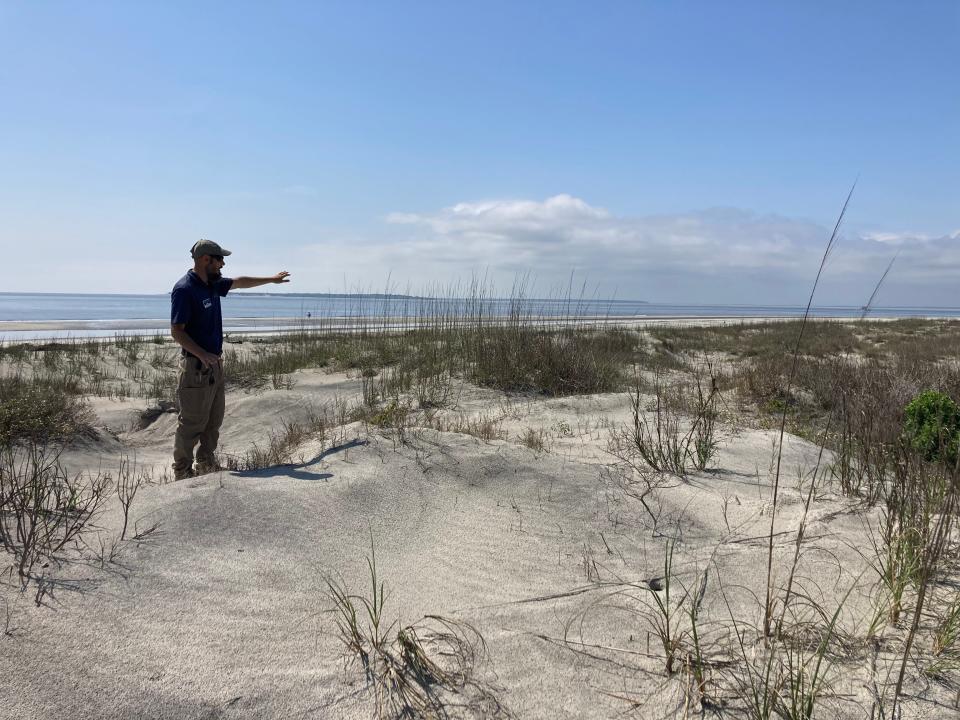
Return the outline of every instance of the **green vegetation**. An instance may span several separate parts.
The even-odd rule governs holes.
[[[0,446],[7,446],[16,439],[31,439],[35,441],[72,437],[85,431],[90,420],[90,411],[72,386],[59,385],[45,378],[38,378],[31,382],[15,377],[0,377]]]
[[[218,458],[229,469],[254,470],[297,461],[306,441],[332,442],[345,424],[356,421],[402,442],[416,442],[423,428],[516,442],[543,453],[555,438],[572,435],[569,425],[506,432],[509,408],[486,415],[457,415],[454,401],[463,382],[523,397],[628,392],[633,413],[625,426],[610,429],[610,451],[617,459],[618,485],[643,506],[664,549],[663,578],[633,596],[666,674],[705,709],[733,693],[748,716],[810,718],[830,693],[830,672],[844,651],[839,607],[812,593],[798,566],[808,540],[807,518],[818,492],[841,491],[862,514],[871,544],[862,551],[868,573],[856,592],[869,592],[873,606],[861,618],[866,640],[886,643],[888,676],[874,690],[874,716],[891,717],[898,709],[907,668],[915,665],[939,682],[956,684],[960,661],[960,599],[944,579],[958,560],[955,538],[960,492],[956,466],[960,433],[959,323],[954,321],[807,321],[798,347],[799,321],[630,329],[576,319],[562,327],[540,318],[513,313],[500,317],[466,314],[415,318],[401,327],[370,319],[323,324],[270,338],[234,340],[224,360],[232,392],[257,393],[294,387],[300,370],[344,371],[357,379],[360,397],[356,405],[320,409],[298,422],[286,422],[243,454]],[[176,381],[177,349],[164,338],[123,338],[0,348],[0,493],[3,539],[26,583],[37,563],[49,559],[90,525],[108,492],[104,480],[69,477],[52,460],[58,446],[87,431],[92,420],[85,398],[122,395],[171,400]],[[732,614],[723,628],[709,617],[706,572],[677,577],[685,545],[657,529],[667,523],[662,493],[673,483],[709,482],[709,477],[688,477],[713,465],[721,423],[732,417],[741,425],[786,429],[823,444],[822,459],[802,491],[803,513],[798,526],[770,529],[770,537],[793,533],[793,562],[786,577],[769,577],[766,598],[755,596],[759,628]],[[466,671],[440,663],[479,642],[468,630],[433,617],[403,628],[384,615],[387,597],[370,550],[371,592],[353,595],[342,582],[327,581],[345,648],[362,664],[381,712],[439,713],[434,688],[456,695],[468,687]],[[122,469],[114,490],[127,519],[140,480]],[[599,584],[600,567],[591,559],[587,582]],[[38,532],[18,537],[20,521]],[[617,598],[638,586],[617,584]],[[31,501],[29,487],[43,490]]]
[[[960,439],[960,409],[950,397],[941,392],[927,390],[916,396],[906,407],[905,433],[913,449],[920,453],[929,461],[942,461],[952,465],[956,463],[958,443]]]

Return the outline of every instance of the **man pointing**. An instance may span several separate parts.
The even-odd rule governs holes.
[[[238,277],[233,279],[222,277],[221,271],[230,252],[211,240],[201,239],[190,250],[195,265],[175,285],[171,294],[171,336],[182,348],[177,396],[179,414],[174,446],[173,468],[176,480],[216,470],[217,466],[214,456],[224,415],[224,377],[221,359],[223,342],[221,300],[232,289],[252,288],[267,284],[289,282],[289,272],[283,271],[271,277]],[[193,467],[194,449],[198,442],[196,473]]]

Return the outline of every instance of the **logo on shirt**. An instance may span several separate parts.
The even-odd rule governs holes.
[[[208,298],[203,300],[203,305],[204,309],[210,309],[212,306],[212,300]]]

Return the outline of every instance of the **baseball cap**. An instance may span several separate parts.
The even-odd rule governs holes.
[[[191,251],[191,256],[195,259],[205,255],[214,256],[227,256],[231,254],[231,251],[225,249],[211,240],[205,239],[201,239],[192,246]]]

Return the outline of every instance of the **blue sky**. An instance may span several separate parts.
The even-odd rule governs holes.
[[[199,237],[211,237],[234,251],[227,269],[236,274],[294,273],[290,291],[321,292],[385,287],[420,290],[483,274],[508,289],[515,273],[530,272],[542,292],[566,283],[572,271],[600,296],[694,303],[802,303],[832,225],[853,180],[860,177],[841,240],[824,281],[821,302],[862,305],[893,253],[901,252],[877,303],[956,306],[960,260],[960,106],[959,3],[581,2],[345,3],[0,2],[0,237],[7,260],[0,271],[0,289],[11,291],[163,292],[188,265],[187,249]]]

